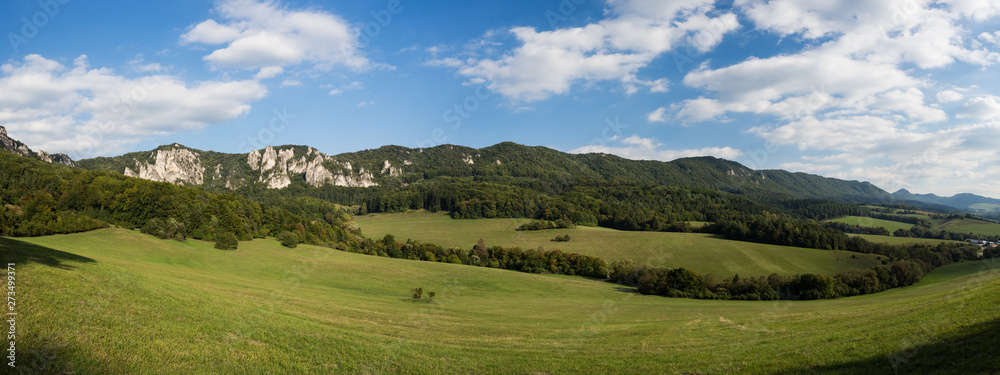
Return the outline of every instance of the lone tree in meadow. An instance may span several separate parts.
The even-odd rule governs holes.
[[[421,300],[423,296],[424,293],[423,288],[418,287],[411,290],[412,296],[413,294],[413,299],[417,300]]]

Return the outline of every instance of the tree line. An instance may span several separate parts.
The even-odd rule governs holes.
[[[935,266],[920,259],[885,261],[880,265],[867,269],[851,269],[832,276],[816,274],[782,275],[773,274],[769,276],[747,277],[734,276],[718,282],[711,274],[703,275],[685,268],[652,267],[638,264],[630,260],[615,261],[610,265],[609,281],[636,287],[639,293],[680,298],[741,300],[799,300],[828,299],[876,293],[893,288],[912,285],[918,282]],[[950,252],[943,249],[936,249],[940,253]]]
[[[114,225],[129,229],[138,229],[162,238],[183,239],[190,237],[198,239],[213,240],[231,235],[240,240],[275,236],[284,231],[296,231],[301,234],[301,241],[319,245],[331,245],[347,242],[356,243],[359,231],[349,225],[349,215],[334,204],[313,198],[280,198],[269,204],[262,204],[238,195],[210,193],[201,189],[127,177],[120,174],[85,170],[50,164],[1,151],[0,160],[0,235],[15,236],[34,236],[85,231]]]
[[[608,276],[608,263],[599,257],[563,252],[559,250],[547,251],[540,247],[536,249],[522,249],[518,247],[487,246],[482,238],[469,250],[454,247],[446,248],[433,244],[410,239],[404,242],[397,241],[390,233],[378,240],[364,239],[359,247],[346,250],[352,252],[393,258],[457,264],[511,270],[529,273],[548,273],[580,276],[604,279]]]

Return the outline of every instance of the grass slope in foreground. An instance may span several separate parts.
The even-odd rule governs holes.
[[[271,373],[275,374],[378,373],[779,373],[784,372],[863,373],[913,372],[968,373],[1000,370],[992,349],[1000,345],[1000,272],[983,262],[950,265],[934,271],[919,285],[872,295],[834,300],[787,302],[706,301],[634,295],[611,283],[574,277],[530,274],[458,265],[380,258],[303,245],[296,249],[281,248],[274,239],[244,242],[237,251],[215,251],[209,242],[160,240],[123,229],[107,229],[86,233],[0,241],[2,260],[17,263],[18,320],[17,369],[23,373]],[[439,292],[434,303],[410,302],[408,290],[416,286]]]
[[[630,258],[642,264],[688,268],[703,274],[710,273],[721,279],[735,275],[752,276],[807,273],[834,274],[854,267],[867,268],[878,264],[877,256],[840,251],[826,251],[728,240],[716,235],[693,233],[637,232],[594,227],[532,231],[515,231],[521,224],[531,221],[527,219],[495,219],[455,220],[442,213],[410,212],[398,214],[382,214],[359,216],[355,218],[365,235],[376,238],[392,233],[398,242],[411,238],[447,247],[471,248],[482,237],[489,246],[498,245],[507,247],[536,248],[541,246],[548,250],[558,250],[600,257],[608,261]],[[572,239],[568,242],[552,242],[554,236],[568,233]]]

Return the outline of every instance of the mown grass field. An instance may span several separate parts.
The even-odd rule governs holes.
[[[1000,344],[1000,274],[995,263],[977,262],[953,265],[936,270],[918,285],[867,296],[825,301],[765,302],[707,301],[635,295],[619,285],[576,277],[528,274],[467,266],[372,257],[309,246],[286,250],[271,239],[241,243],[238,251],[219,251],[206,242],[161,240],[119,228],[84,233],[23,239],[0,239],[0,257],[17,268],[17,371],[22,373],[271,374],[489,373],[520,374],[587,373],[986,373],[1000,370],[994,349]],[[409,290],[417,285],[439,293],[434,303],[410,302]]]
[[[471,249],[481,237],[489,246],[498,245],[507,247],[538,248],[598,256],[610,262],[617,259],[632,259],[643,264],[688,268],[701,273],[710,273],[721,279],[735,275],[748,276],[807,273],[834,274],[855,267],[867,268],[879,264],[876,256],[839,251],[828,251],[734,241],[708,234],[682,233],[634,232],[583,226],[571,229],[531,231],[515,231],[521,224],[531,221],[527,219],[493,219],[455,220],[442,213],[410,212],[406,213],[369,215],[355,217],[365,235],[376,238],[391,234],[399,241],[414,239],[443,246]],[[568,233],[572,239],[568,242],[552,242],[553,237]]]
[[[887,220],[856,216],[846,216],[844,217],[827,220],[828,221],[839,222],[851,225],[856,225],[864,227],[873,227],[871,228],[883,227],[891,233],[899,229],[909,230],[914,226],[911,224]]]

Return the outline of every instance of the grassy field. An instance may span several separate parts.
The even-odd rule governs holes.
[[[564,251],[597,256],[609,261],[629,258],[641,263],[658,266],[685,267],[703,273],[710,273],[721,279],[735,274],[746,276],[806,273],[834,274],[855,267],[870,267],[879,263],[875,256],[841,251],[827,251],[734,241],[708,234],[680,233],[633,232],[591,227],[579,227],[571,229],[532,231],[514,231],[529,219],[495,219],[455,220],[441,213],[409,212],[398,214],[384,214],[360,216],[356,218],[364,234],[376,238],[392,233],[399,242],[409,238],[437,244],[441,246],[469,249],[482,237],[488,245],[498,245],[509,247],[556,249]],[[567,233],[572,237],[570,242],[552,242],[553,237]]]
[[[958,233],[970,233],[992,235],[1000,235],[1000,224],[988,221],[973,219],[929,219],[934,224],[933,228],[937,230],[945,230]]]
[[[908,230],[914,226],[911,224],[867,217],[851,216],[843,217],[829,220],[827,221],[839,222],[851,225],[856,225],[864,227],[870,227],[874,228],[879,227],[883,227],[891,233],[899,229],[903,229]]]
[[[528,274],[467,266],[372,257],[309,246],[286,250],[271,239],[241,243],[238,251],[216,251],[209,242],[160,240],[119,228],[86,233],[15,240],[0,238],[0,257],[17,268],[17,371],[23,373],[269,374],[490,373],[519,374],[585,373],[982,373],[1000,370],[992,349],[1000,345],[1000,275],[995,264],[978,262],[953,265],[936,270],[916,286],[866,296],[827,301],[765,302],[706,301],[635,295],[618,285],[576,277]],[[434,303],[411,302],[408,290],[418,286],[439,292]]]
[[[848,235],[861,237],[871,242],[893,244],[929,244],[936,245],[942,243],[948,243],[959,242],[957,241],[952,241],[936,239],[917,238],[899,237],[874,235],[854,234],[850,234]]]

